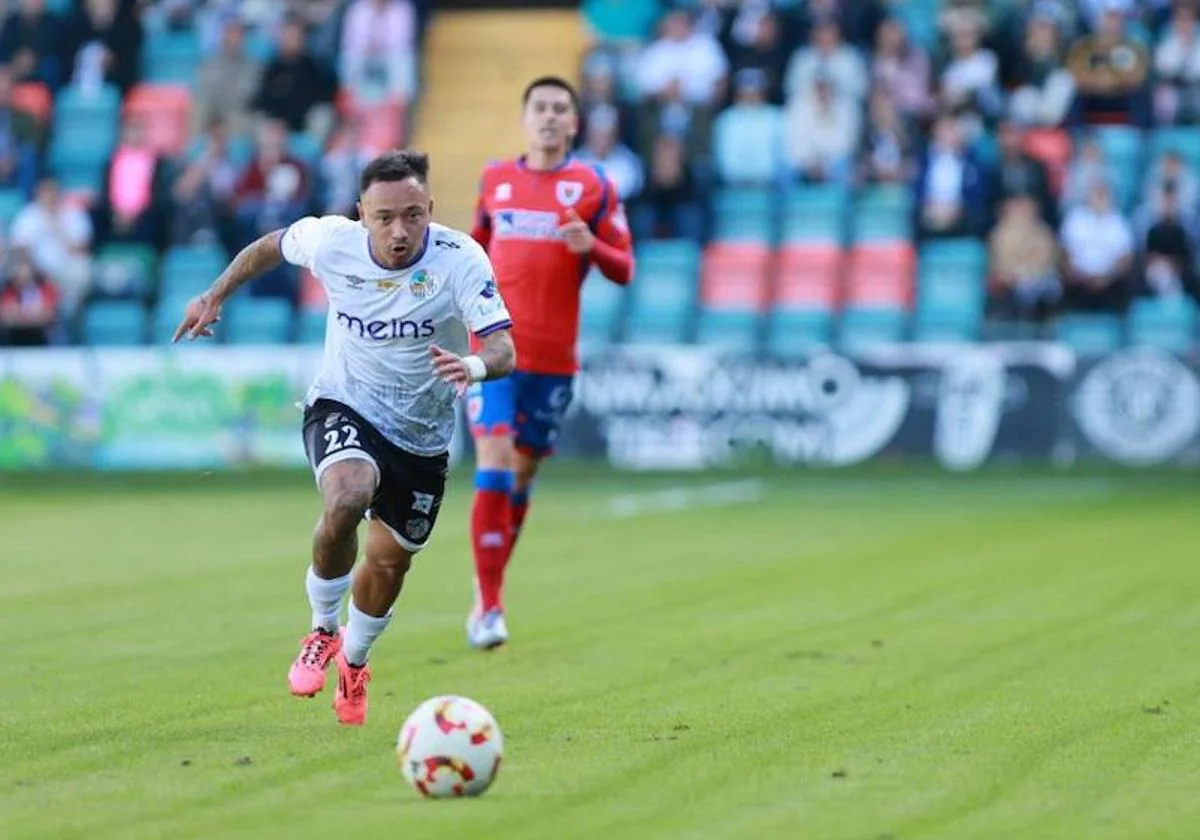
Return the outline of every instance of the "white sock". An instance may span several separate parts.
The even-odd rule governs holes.
[[[358,609],[351,598],[348,607],[348,619],[343,644],[343,652],[350,665],[361,666],[366,663],[370,647],[386,628],[394,613],[390,609],[384,617],[370,616]]]
[[[341,604],[351,585],[351,574],[333,579],[321,579],[310,565],[306,577],[306,589],[312,609],[312,629],[322,628],[332,633],[337,633]]]

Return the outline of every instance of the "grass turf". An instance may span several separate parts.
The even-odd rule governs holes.
[[[0,705],[0,838],[308,838],[460,835],[501,838],[1072,838],[1192,838],[1200,825],[1197,662],[1200,654],[1200,521],[1195,512],[1195,481],[1187,477],[853,474],[741,477],[623,477],[559,466],[540,485],[508,587],[512,647],[490,656],[466,650],[461,623],[471,594],[466,521],[469,476],[457,474],[433,543],[417,562],[396,619],[374,653],[370,720],[361,730],[337,727],[326,694],[307,702],[288,696],[284,676],[308,617],[302,578],[318,499],[305,475],[34,482],[0,491],[0,631],[13,662]],[[471,695],[496,713],[507,740],[507,760],[495,787],[480,801],[424,802],[403,786],[392,754],[395,732],[417,702],[444,691]]]

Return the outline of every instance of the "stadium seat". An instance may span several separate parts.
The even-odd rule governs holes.
[[[188,297],[203,291],[224,268],[227,261],[224,251],[215,245],[198,245],[196,246],[175,246],[169,249],[164,256],[160,269],[160,287],[163,295],[170,296],[178,295]]]
[[[986,266],[988,257],[985,244],[979,239],[971,237],[963,237],[929,241],[922,245],[919,252],[920,266],[940,265],[938,266],[953,265],[981,269]]]
[[[297,315],[295,325],[295,338],[297,343],[306,344],[320,344],[324,342],[327,320],[327,312],[322,310],[301,310]]]
[[[691,324],[696,301],[699,253],[696,244],[689,242],[653,242],[639,248],[639,255],[638,278],[629,288],[629,309],[624,328],[624,340],[637,344],[656,343],[676,343],[685,340]]]
[[[775,239],[775,196],[771,190],[764,188],[726,188],[717,191],[713,199],[714,223],[714,240],[732,242],[772,243]]]
[[[149,330],[149,341],[154,344],[169,344],[182,318],[191,295],[168,294],[161,296],[151,312]]]
[[[64,88],[58,92],[54,100],[54,118],[55,130],[71,131],[83,128],[102,126],[112,129],[114,134],[119,115],[121,96],[119,89],[112,84],[106,84],[95,90],[88,90],[73,86]]]
[[[649,271],[666,266],[691,270],[697,270],[702,256],[700,248],[694,241],[683,239],[666,239],[641,242],[636,245],[636,255],[638,267]]]
[[[910,188],[897,186],[877,186],[865,190],[854,203],[851,227],[853,241],[858,244],[893,242],[908,242],[912,240],[912,226],[911,217],[912,195]]]
[[[202,59],[202,50],[198,34],[193,30],[152,30],[147,30],[142,49],[143,81],[155,83],[178,84],[189,86],[193,85]]]
[[[1064,315],[1059,319],[1055,329],[1057,338],[1071,347],[1079,354],[1085,356],[1101,356],[1115,351],[1123,345],[1123,328],[1121,318],[1111,315]]]
[[[293,132],[288,139],[288,150],[290,154],[308,166],[311,170],[316,171],[320,169],[320,164],[324,151],[321,139],[314,135],[307,132]]]
[[[713,243],[705,252],[701,278],[701,300],[706,306],[746,308],[760,311],[765,308],[768,298],[768,272],[771,254],[764,248],[749,244]]]
[[[839,346],[845,351],[851,353],[877,345],[903,342],[906,319],[906,312],[899,307],[879,306],[848,307],[842,314],[839,335]]]
[[[108,301],[102,300],[90,303],[84,311],[81,326],[82,338],[85,343],[96,346],[130,346],[144,343],[146,330],[146,312],[141,303],[134,301]]]
[[[698,315],[696,340],[698,344],[733,352],[748,353],[756,351],[759,345],[759,330],[762,318],[758,311],[746,309],[718,309],[702,306]]]
[[[1159,127],[1152,132],[1150,146],[1150,161],[1155,160],[1164,153],[1168,151],[1178,152],[1185,162],[1187,166],[1193,170],[1200,168],[1200,132],[1194,127]]]
[[[838,305],[840,297],[841,274],[844,254],[840,247],[789,245],[779,250],[773,298],[775,306],[832,310]]]
[[[293,315],[293,309],[289,301],[273,298],[244,298],[231,300],[226,310],[225,339],[232,344],[243,344],[268,345],[286,343],[290,340]]]
[[[108,296],[129,296],[148,297],[156,286],[157,274],[157,256],[153,246],[131,243],[110,243],[101,247],[94,260],[93,281],[96,292]]]
[[[845,299],[848,305],[863,307],[907,308],[913,301],[913,270],[915,258],[911,245],[857,246],[850,251],[845,287]]]
[[[188,88],[177,84],[151,84],[143,83],[132,88],[125,99],[124,114],[126,120],[140,119],[145,127],[147,139],[150,145],[162,154],[173,157],[182,153],[188,146],[190,127],[191,97]]]
[[[848,192],[845,188],[837,185],[807,185],[788,189],[783,198],[782,225],[781,231],[782,241],[789,243],[818,243],[839,245],[845,241],[847,209],[849,205]]]
[[[1098,141],[1106,159],[1113,165],[1128,165],[1139,166],[1142,160],[1145,140],[1141,131],[1135,127],[1120,125],[1102,125],[1093,129],[1094,135]]]
[[[834,317],[831,310],[775,307],[771,312],[767,324],[767,350],[774,355],[786,357],[803,356],[819,348],[828,347],[832,342]]]
[[[7,231],[15,217],[27,203],[24,193],[18,188],[0,188],[0,230]]]
[[[593,268],[585,279],[581,294],[581,319],[580,323],[581,339],[589,345],[604,345],[614,340],[626,298],[626,290],[603,277],[598,269]]]
[[[1132,305],[1127,319],[1130,343],[1152,346],[1175,353],[1183,354],[1192,351],[1196,345],[1197,308],[1191,298],[1181,297],[1137,299]]]

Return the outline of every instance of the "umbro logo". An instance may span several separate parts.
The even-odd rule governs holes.
[[[360,289],[367,282],[366,279],[355,275],[346,275],[345,279],[350,286],[355,289]]]
[[[436,239],[434,243],[436,247],[454,250],[460,250],[461,248],[460,244],[451,240],[441,239]]]

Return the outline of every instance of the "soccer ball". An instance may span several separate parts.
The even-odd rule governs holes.
[[[425,700],[408,718],[400,730],[397,745],[397,755],[401,771],[407,781],[425,798],[441,798],[482,795],[489,787],[498,773],[503,751],[503,738],[497,722],[485,707],[467,698],[451,695],[444,695]]]

